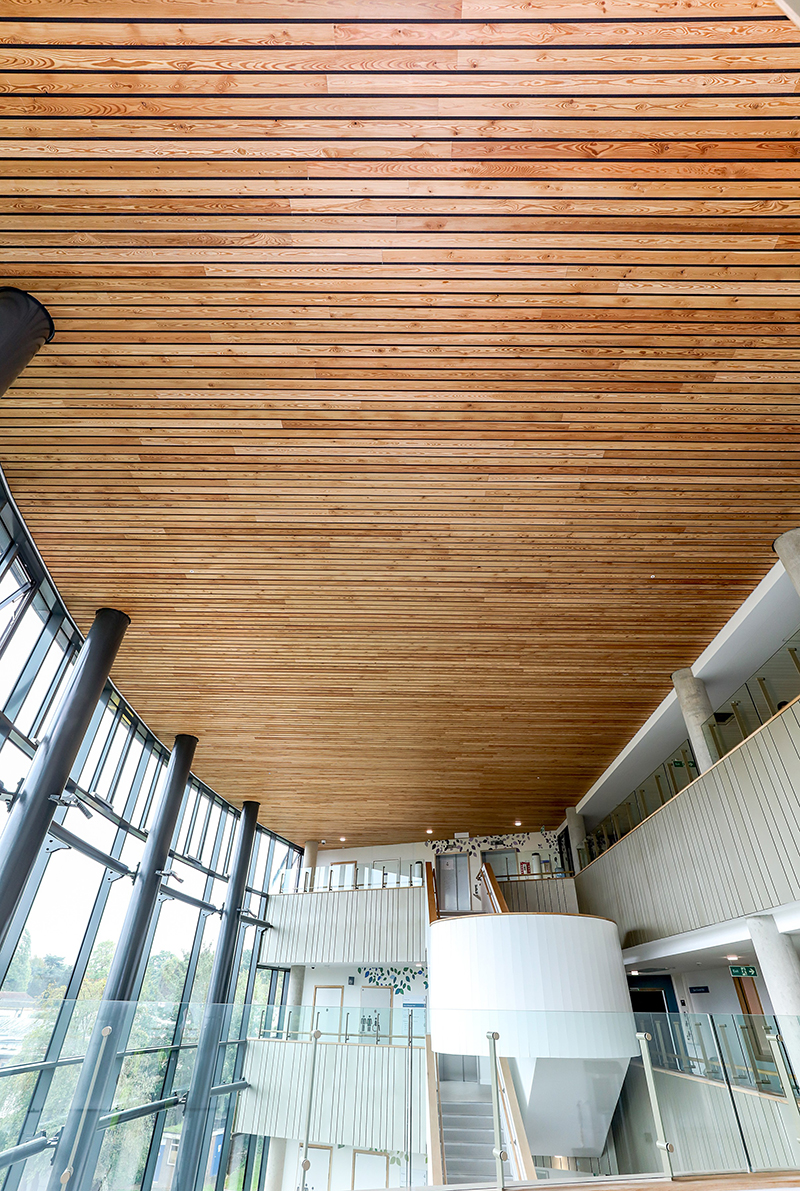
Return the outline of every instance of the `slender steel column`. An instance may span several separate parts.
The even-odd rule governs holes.
[[[187,784],[197,740],[194,736],[182,734],[176,737],[169,763],[164,787],[145,846],[126,915],[114,955],[102,1002],[88,1046],[70,1109],[54,1155],[48,1191],[78,1191],[89,1182],[93,1172],[87,1163],[99,1116],[111,1107],[121,1062],[116,1056],[126,1047],[136,1006],[135,997],[139,972],[145,953],[149,929]]]
[[[97,613],[46,735],[38,747],[25,782],[13,801],[5,828],[0,840],[0,946],[5,939],[17,905],[47,834],[57,805],[130,620],[126,614],[109,608],[101,608]]]
[[[28,293],[12,287],[0,288],[0,396],[2,396],[45,342],[52,340],[55,332],[53,321],[45,307]]]
[[[247,800],[243,803],[235,854],[233,859],[226,898],[189,1093],[187,1099],[173,1184],[174,1191],[193,1191],[197,1182],[203,1155],[203,1143],[211,1100],[210,1093],[216,1072],[219,1047],[227,1017],[233,973],[233,964],[245,891],[255,840],[259,803]]]

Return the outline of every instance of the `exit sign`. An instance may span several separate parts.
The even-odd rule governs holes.
[[[758,972],[756,966],[742,965],[732,965],[729,970],[732,977],[750,977],[754,978],[758,976]]]

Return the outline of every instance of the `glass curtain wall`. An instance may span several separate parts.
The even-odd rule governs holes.
[[[97,1011],[159,791],[164,781],[169,753],[109,682],[100,700],[66,787],[72,804],[59,806],[0,958],[0,1151],[61,1124],[78,1077],[81,1049]],[[171,874],[152,923],[147,963],[140,979],[140,1011],[118,1084],[115,1107],[121,1109],[168,1097],[187,1087],[226,894],[228,868],[239,816],[236,809],[192,775],[187,788],[171,855]],[[83,641],[63,606],[0,478],[0,798],[7,803],[23,781]],[[235,1013],[228,1038],[246,1036],[250,1003],[281,1004],[287,983],[284,974],[257,966],[269,892],[278,889],[287,871],[299,870],[301,849],[258,827],[236,957]],[[106,1129],[97,1166],[98,1186],[150,1189],[161,1185],[179,1134],[179,1113],[172,1109]],[[265,1138],[232,1136],[234,1096],[216,1099],[214,1175],[205,1181],[210,1189],[257,1187],[266,1152]],[[33,1163],[40,1162],[45,1180],[50,1153],[0,1171],[6,1191],[31,1180]],[[224,1078],[237,1079],[242,1059],[235,1044],[228,1046]],[[0,807],[0,832],[7,818]]]

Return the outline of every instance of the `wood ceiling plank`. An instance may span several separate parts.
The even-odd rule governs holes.
[[[460,21],[392,22],[391,38],[392,45],[433,45],[454,43],[461,46],[614,44],[618,42],[678,45],[697,42],[734,44],[797,44],[797,28],[774,11],[755,20],[685,20],[678,24],[673,21],[641,20],[624,24],[582,19],[570,21],[503,21],[495,23]],[[272,17],[258,21],[216,22],[212,20],[120,22],[105,20],[100,24],[73,18],[69,22],[31,19],[26,21],[5,20],[0,28],[0,46],[100,46],[104,48],[132,46],[254,46],[367,46],[372,48],[386,40],[386,27],[378,22],[301,23],[277,22]]]
[[[517,817],[553,826],[662,695],[673,668],[691,660],[771,564],[770,541],[800,518],[800,472],[794,433],[800,363],[799,31],[764,0],[615,0],[575,5],[410,0],[410,5],[319,0],[229,4],[224,0],[62,0],[10,0],[0,36],[4,73],[0,94],[0,259],[7,282],[32,290],[51,307],[59,329],[2,403],[0,459],[70,607],[85,625],[99,602],[124,606],[135,618],[115,674],[124,692],[164,738],[181,729],[199,733],[198,772],[230,798],[259,797],[264,822],[295,839],[342,832],[355,844],[412,838],[423,816],[440,833],[499,830]]]

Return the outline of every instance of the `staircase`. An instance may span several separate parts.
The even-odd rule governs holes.
[[[441,1108],[446,1175],[448,1184],[470,1184],[480,1182],[494,1182],[496,1178],[496,1167],[493,1153],[494,1139],[491,1101],[478,1095],[489,1090],[475,1083],[472,1087],[476,1096],[475,1100],[442,1100]]]

